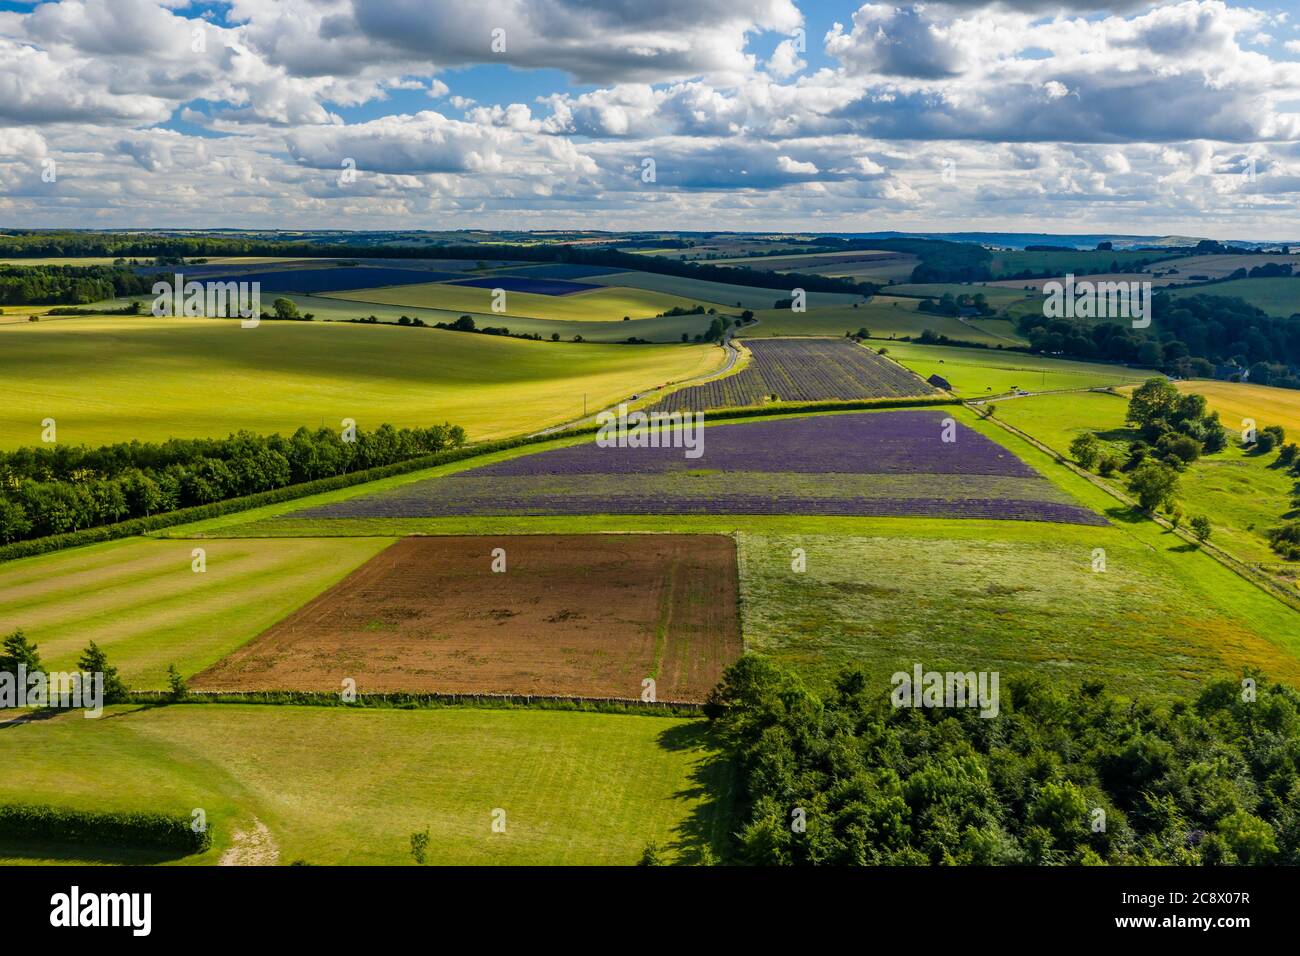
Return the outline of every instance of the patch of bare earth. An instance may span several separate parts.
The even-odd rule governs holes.
[[[735,546],[731,538],[713,535],[524,535],[407,537],[381,553],[344,580],[190,682],[198,690],[283,690],[339,692],[346,678],[355,679],[358,692],[430,692],[640,698],[643,678],[654,678],[657,700],[702,701],[741,650]],[[506,571],[493,572],[493,549],[504,548]]]
[[[224,851],[219,861],[219,866],[274,866],[279,860],[279,850],[268,828],[261,821],[254,818],[253,823],[247,830],[240,830],[233,833],[231,846]]]

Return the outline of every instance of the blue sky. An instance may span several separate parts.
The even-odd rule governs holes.
[[[922,5],[804,0],[480,0],[244,0],[186,5],[180,0],[57,0],[40,4],[0,3],[0,150],[0,223],[11,225],[206,226],[305,228],[721,228],[745,230],[981,229],[1132,232],[1299,239],[1293,211],[1300,193],[1300,16],[1295,3],[1256,5],[1222,0],[1128,1],[1062,5],[1055,0],[956,0]]]

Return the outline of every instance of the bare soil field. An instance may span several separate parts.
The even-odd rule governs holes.
[[[657,700],[701,702],[741,651],[735,545],[726,535],[556,535],[408,537],[389,547],[354,573],[189,682],[194,689],[235,691],[280,690],[336,692],[352,677],[359,693],[404,692],[484,693],[639,698],[644,677],[655,679]],[[493,550],[505,549],[505,572],[493,571]]]

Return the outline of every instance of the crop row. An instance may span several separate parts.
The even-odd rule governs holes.
[[[932,394],[934,390],[909,371],[848,339],[777,339],[768,341],[758,340],[746,342],[752,357],[749,365],[738,373],[669,394],[656,406],[657,410],[674,411],[755,405],[768,401],[805,401],[846,400],[919,396]]]

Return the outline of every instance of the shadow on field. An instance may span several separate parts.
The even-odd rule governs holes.
[[[735,824],[736,777],[735,768],[720,745],[709,721],[699,720],[673,726],[660,733],[658,740],[660,746],[669,751],[695,751],[700,755],[691,772],[690,786],[673,794],[677,799],[697,801],[689,815],[675,831],[673,840],[667,848],[675,852],[682,863],[692,865],[701,864],[703,849],[707,846],[714,860],[721,863],[729,862],[732,850],[731,837]]]
[[[177,851],[117,847],[108,845],[87,845],[72,843],[42,843],[0,838],[0,860],[33,861],[51,861],[62,864],[81,863],[112,865],[155,865],[182,860],[187,854]]]
[[[1149,519],[1145,512],[1137,507],[1118,505],[1104,509],[1106,517],[1113,521],[1128,524],[1139,524]]]

